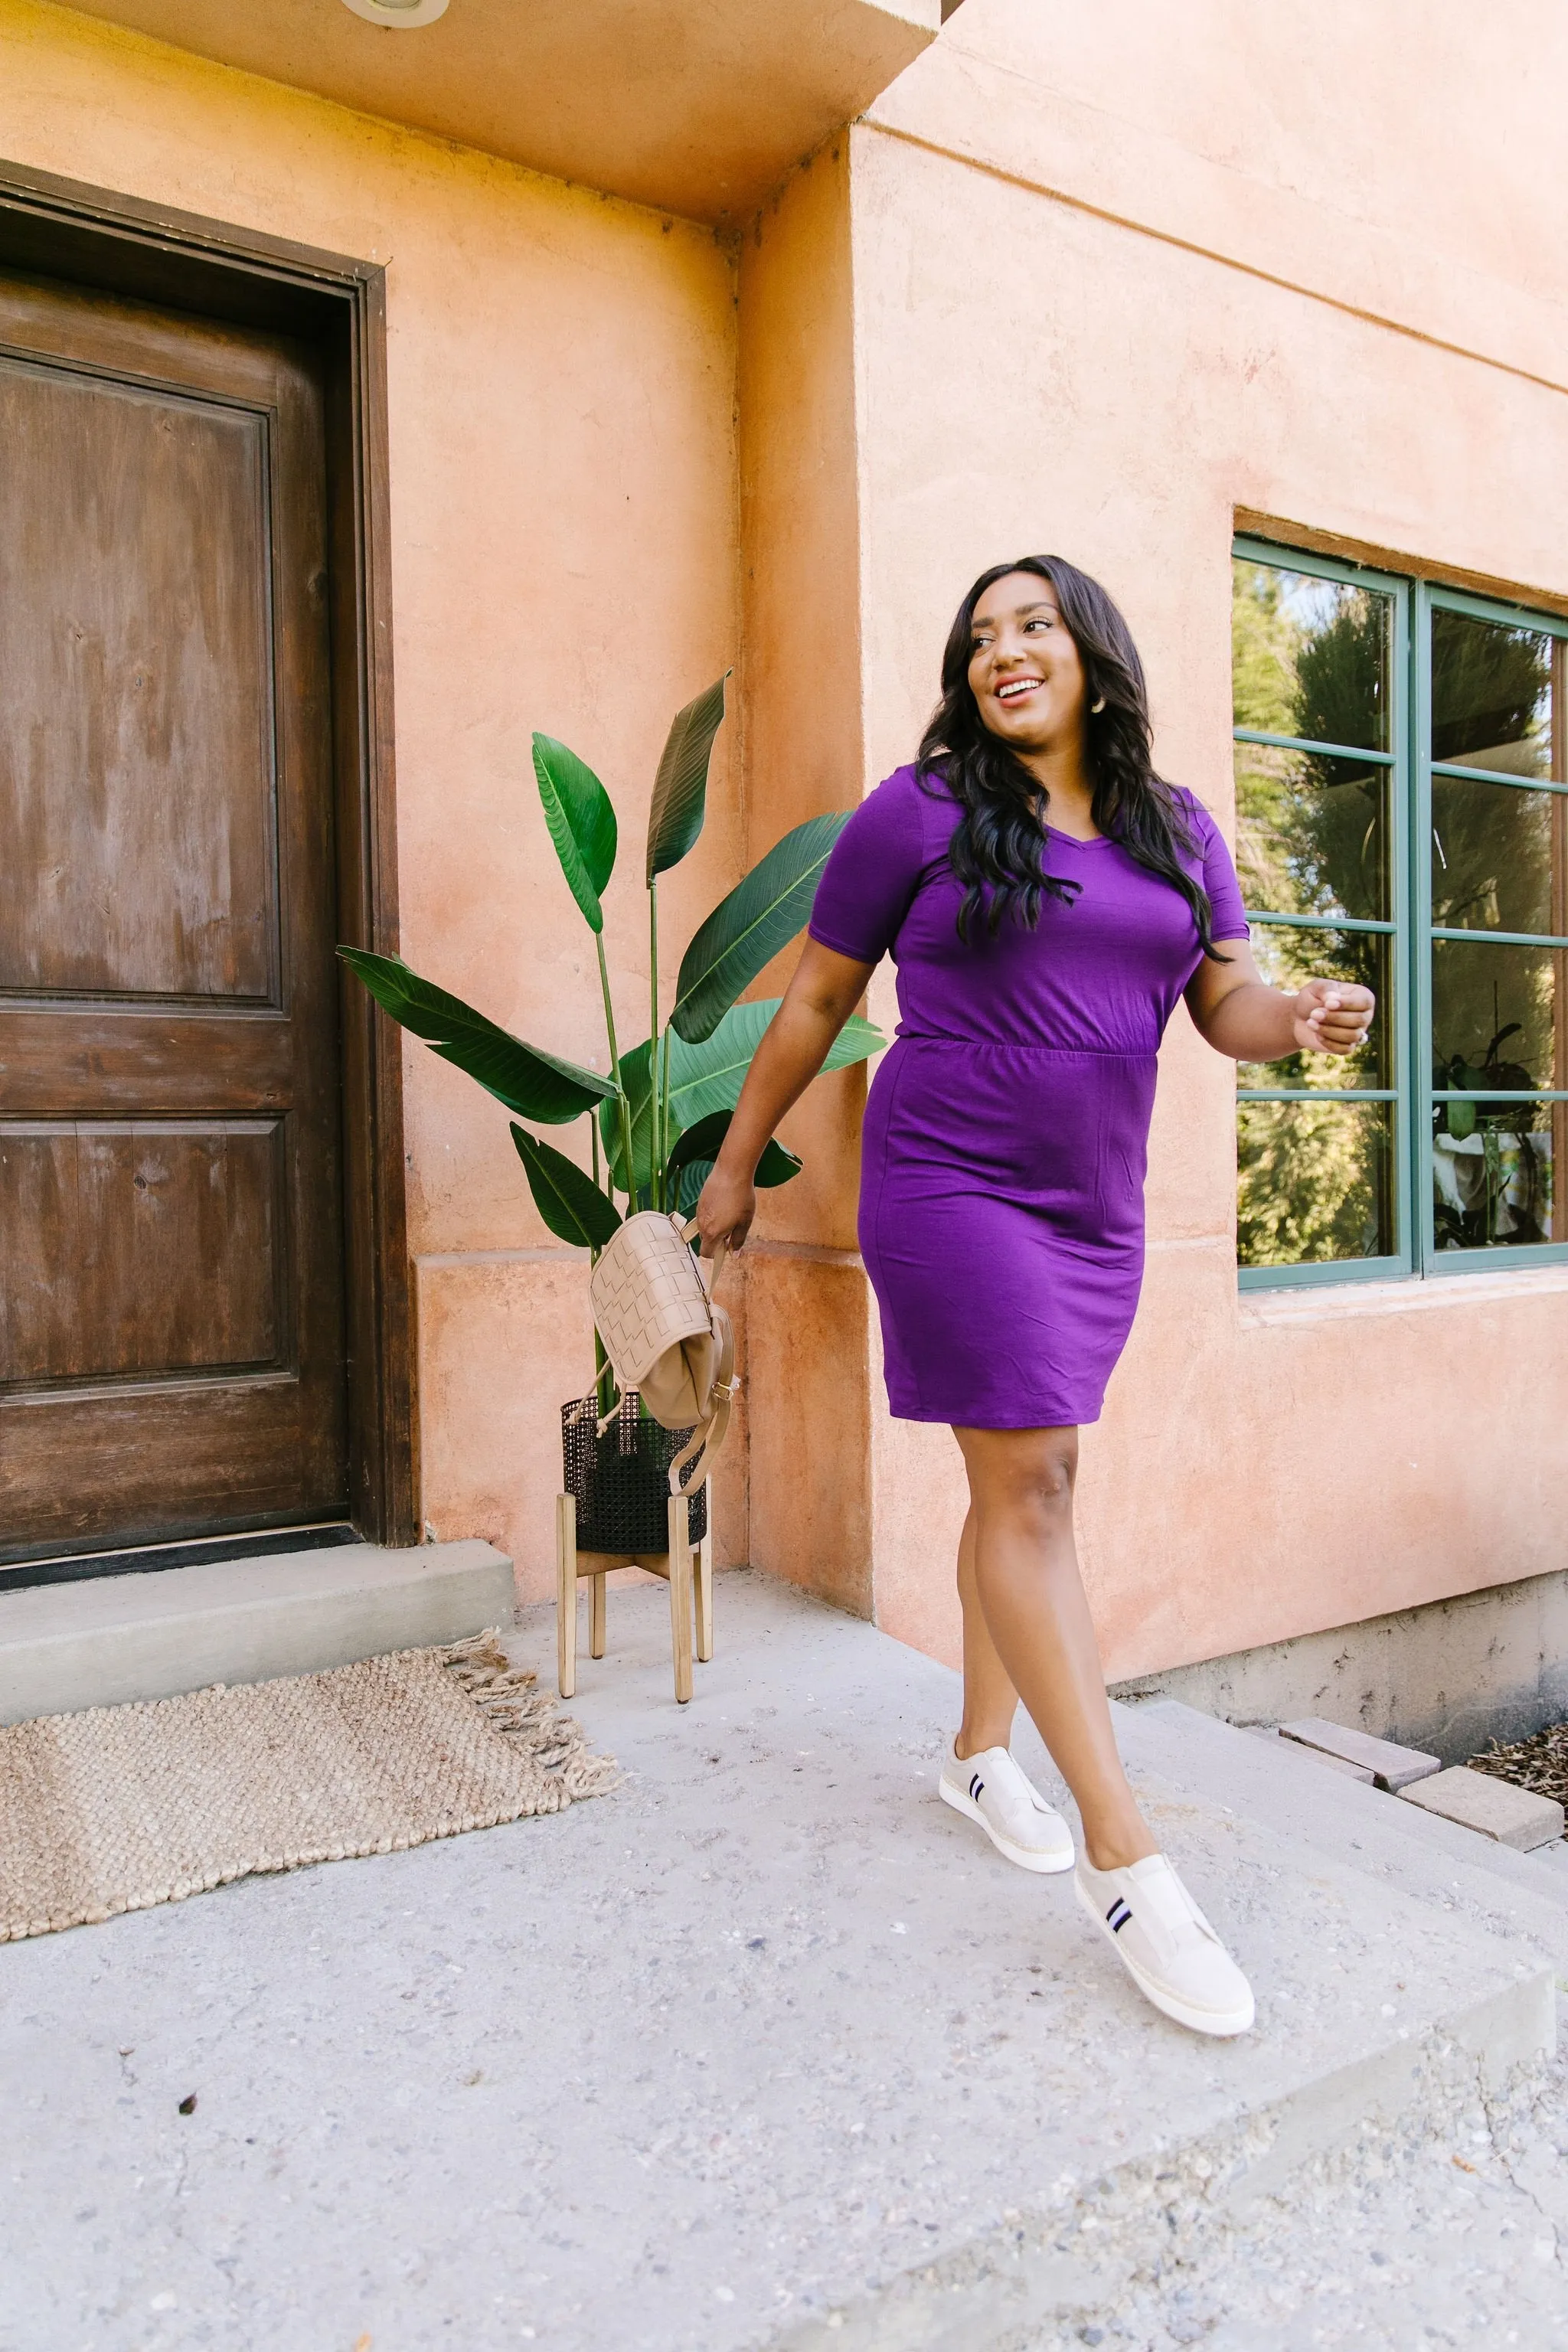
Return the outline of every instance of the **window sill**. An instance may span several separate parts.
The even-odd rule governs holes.
[[[1409,1276],[1376,1281],[1248,1290],[1238,1294],[1239,1318],[1242,1327],[1321,1322],[1459,1307],[1568,1293],[1568,1265],[1539,1265],[1491,1274],[1441,1274],[1424,1278]]]

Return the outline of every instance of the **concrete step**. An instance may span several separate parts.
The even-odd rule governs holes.
[[[1568,1874],[1549,1849],[1521,1853],[1348,1778],[1330,1778],[1310,1753],[1286,1740],[1266,1740],[1173,1700],[1161,1699],[1117,1707],[1119,1736],[1131,1768],[1147,1770],[1207,1801],[1219,1803],[1345,1867],[1529,1951],[1568,1979]]]
[[[1256,1983],[1258,2030],[1232,2043],[1188,2035],[1143,2002],[1075,1899],[1071,1878],[1023,1874],[937,1799],[936,1769],[959,1712],[958,1677],[931,1661],[760,1574],[718,1579],[713,1662],[698,1667],[690,1706],[673,1704],[664,1589],[611,1590],[606,1657],[581,1660],[574,1713],[626,1773],[618,1792],[552,1816],[397,1854],[241,1885],[174,1906],[0,1950],[0,2066],[29,2123],[0,2207],[0,2255],[19,2347],[109,2341],[94,2314],[173,2298],[184,2340],[353,2342],[512,2352],[522,2338],[576,2352],[1033,2352],[1063,2340],[1121,2343],[1106,2315],[1225,2214],[1248,2214],[1368,2143],[1378,2157],[1449,2124],[1551,2042],[1553,1986],[1532,1943],[1497,1937],[1336,1855],[1194,1784],[1211,1729],[1127,1712],[1121,1719],[1158,1832]],[[509,1646],[548,1684],[554,1667],[552,1612],[527,1611]],[[1302,1760],[1316,1805],[1333,1809],[1373,1793]],[[1060,1785],[1022,1729],[1018,1752],[1048,1792]]]
[[[133,1700],[158,1699],[216,1683],[243,1683],[331,1667],[400,1648],[455,1641],[489,1626],[510,1624],[515,1599],[510,1560],[485,1542],[470,1540],[396,1549],[360,1544],[40,1586],[0,1594],[0,1723]]]
[[[598,2248],[566,2345],[632,2341],[624,2315],[636,2306],[646,2347],[777,2345],[796,2352],[975,2352],[1104,2308],[1147,2255],[1152,2197],[1173,2214],[1266,2199],[1310,2163],[1367,2134],[1421,2130],[1552,2046],[1552,1971],[1534,1945],[1506,1943],[1414,1897],[1142,1759],[1140,1787],[1163,1839],[1255,1979],[1259,2026],[1241,2043],[1200,2042],[1148,2009],[1076,1904],[1070,1878],[1030,1879],[939,1805],[934,1776],[958,1707],[958,1678],[930,1660],[751,1573],[719,1582],[717,1650],[688,1716],[668,1702],[668,1617],[662,1594],[612,1596],[609,1655],[584,1668],[573,1710],[630,1774],[618,1807],[574,1815],[552,1878],[575,1967],[595,1988],[593,2032],[568,2033],[552,2063],[590,2107],[602,2148],[657,2152],[659,2183],[620,2241],[580,2185],[589,2151],[552,2134],[552,2177],[571,2180],[572,2237]],[[658,1886],[655,1950],[626,1928],[628,1904],[606,1898],[635,1859]],[[548,1612],[527,1614],[513,1649],[548,1675],[552,1633]],[[722,2249],[703,2232],[710,2149],[724,2149]],[[1070,1815],[1071,1804],[1034,1736],[1021,1722],[1016,1751]],[[548,1960],[531,1955],[529,2006],[560,2016]],[[1319,1803],[1371,1793],[1318,1769]],[[685,2052],[686,2070],[647,2061],[650,2032]],[[671,1984],[694,2004],[682,2029],[663,2004]],[[736,2300],[695,2324],[718,2281]],[[1184,1744],[1168,1725],[1162,1742],[1173,1768]],[[769,2292],[795,2307],[770,2326]]]

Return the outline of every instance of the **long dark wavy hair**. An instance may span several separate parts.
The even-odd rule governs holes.
[[[1045,792],[1008,745],[984,727],[969,681],[973,614],[982,597],[998,580],[1016,572],[1034,573],[1051,586],[1061,620],[1077,646],[1085,677],[1087,703],[1105,705],[1087,720],[1094,824],[1142,866],[1178,890],[1191,908],[1204,956],[1225,961],[1213,944],[1208,894],[1180,864],[1177,850],[1194,856],[1200,845],[1174,788],[1153,770],[1146,685],[1138,652],[1122,614],[1102,585],[1062,558],[1043,554],[993,565],[975,581],[960,605],[943,650],[941,699],[921,741],[918,772],[928,789],[939,782],[959,801],[964,813],[951,839],[950,864],[965,890],[957,921],[960,937],[968,940],[980,916],[994,937],[1006,917],[1034,929],[1046,896],[1070,904],[1080,885],[1046,871]]]

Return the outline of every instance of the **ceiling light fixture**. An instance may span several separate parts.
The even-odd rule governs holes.
[[[362,19],[384,28],[413,29],[433,23],[446,13],[449,0],[344,0],[344,5]]]

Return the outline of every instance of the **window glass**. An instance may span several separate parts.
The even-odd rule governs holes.
[[[1391,914],[1390,772],[1387,768],[1266,744],[1238,742],[1235,748],[1237,799],[1237,863],[1245,902],[1249,908],[1288,914],[1384,919]]]
[[[1374,990],[1381,1013],[1363,1045],[1346,1056],[1297,1054],[1268,1064],[1237,1064],[1237,1083],[1242,1089],[1386,1087],[1392,1084],[1394,1025],[1383,1011],[1392,1002],[1390,941],[1388,934],[1254,923],[1250,938],[1259,974],[1270,986],[1294,993],[1310,979],[1319,977],[1358,982]]]
[[[1562,1086],[1561,988],[1564,950],[1475,940],[1436,940],[1432,946],[1433,1056],[1435,1087],[1529,1091]]]
[[[1233,665],[1236,726],[1320,742],[1378,750],[1389,749],[1391,599],[1384,593],[1238,558],[1233,567]]]
[[[1252,1100],[1238,1104],[1238,1261],[1243,1267],[1264,1268],[1386,1256],[1394,1252],[1392,1104]]]
[[[1300,1270],[1356,1272],[1358,1261],[1430,1268],[1436,1258],[1550,1246],[1568,1258],[1568,635],[1542,618],[1325,562],[1325,576],[1254,548],[1236,556],[1233,616],[1237,858],[1258,971],[1272,986],[1292,992],[1312,976],[1342,977],[1375,991],[1379,1014],[1366,1045],[1344,1059],[1300,1054],[1238,1068],[1238,1257],[1250,1281]],[[1412,999],[1430,1010],[1425,1040],[1407,1027]],[[1397,692],[1395,651],[1414,665],[1410,696]],[[1430,677],[1429,729],[1422,712],[1421,677]]]
[[[1463,1107],[1452,1104],[1436,1106],[1433,1148],[1434,1238],[1438,1251],[1532,1245],[1564,1238],[1563,1211],[1554,1198],[1554,1173],[1562,1157],[1563,1106],[1523,1104],[1497,1106],[1494,1115],[1479,1118],[1468,1133],[1455,1135],[1447,1120]]]
[[[1432,916],[1438,927],[1535,933],[1563,933],[1568,927],[1563,903],[1568,834],[1568,796],[1436,774],[1432,777]]]
[[[1486,769],[1505,774],[1546,779],[1551,777],[1552,638],[1543,632],[1482,620],[1436,605],[1432,612],[1431,662],[1432,686],[1431,754],[1434,761]]]

